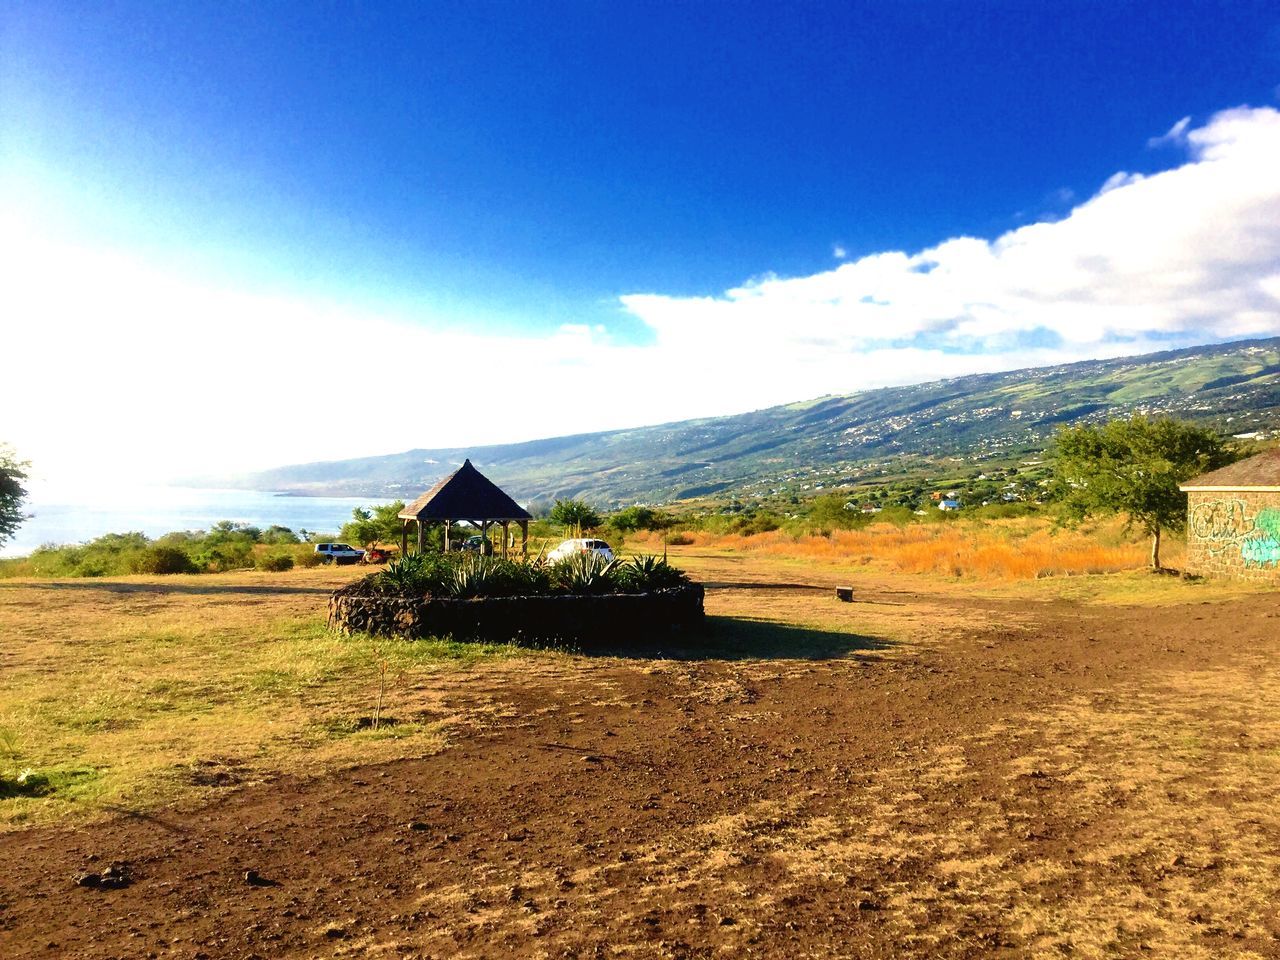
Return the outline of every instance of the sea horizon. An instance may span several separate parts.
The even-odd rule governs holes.
[[[281,525],[298,533],[303,530],[336,535],[341,525],[350,519],[354,507],[390,503],[387,498],[308,496],[289,491],[269,491],[140,484],[111,488],[33,482],[23,508],[31,515],[0,550],[0,558],[24,557],[45,544],[65,545],[82,543],[110,533],[140,532],[152,539],[174,531],[205,530],[222,520],[262,527]]]

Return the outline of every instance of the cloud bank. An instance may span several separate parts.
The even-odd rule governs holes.
[[[917,253],[884,252],[854,260],[810,277],[760,279],[716,297],[684,298],[642,293],[623,297],[624,306],[652,328],[660,345],[695,356],[759,357],[810,369],[813,383],[825,389],[853,389],[864,376],[877,383],[944,372],[1015,365],[1041,358],[1067,359],[1138,352],[1173,343],[1193,343],[1280,333],[1280,114],[1276,110],[1239,108],[1219,113],[1199,129],[1181,120],[1162,139],[1175,140],[1189,152],[1188,163],[1148,177],[1118,171],[1062,221],[1025,226],[990,241],[962,236]],[[848,371],[843,385],[836,381],[838,368]]]
[[[992,240],[958,236],[920,252],[890,251],[848,260],[811,277],[763,277],[710,298],[628,293],[619,302],[653,333],[645,346],[616,341],[603,327],[567,324],[551,335],[502,336],[430,324],[417,317],[234,289],[167,272],[141,257],[44,235],[31,217],[0,219],[0,306],[12,355],[0,431],[48,477],[85,481],[213,473],[430,446],[472,445],[734,412],[833,392],[1252,336],[1280,335],[1280,111],[1240,108],[1221,112],[1199,127],[1180,120],[1158,143],[1187,151],[1184,164],[1149,177],[1118,171],[1062,220],[1025,226]]]

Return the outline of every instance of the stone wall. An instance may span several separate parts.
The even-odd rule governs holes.
[[[595,596],[548,596],[472,599],[418,598],[370,593],[361,580],[333,592],[328,603],[328,625],[345,633],[362,632],[413,639],[431,636],[450,636],[455,639],[500,642],[519,640],[571,642],[587,646],[645,638],[701,628],[704,620],[704,590],[698,583],[644,594],[610,594]]]
[[[1190,492],[1187,538],[1187,570],[1195,574],[1280,583],[1280,493],[1251,491],[1214,491],[1210,492]]]

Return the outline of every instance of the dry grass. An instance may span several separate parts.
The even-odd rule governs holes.
[[[1095,524],[1076,530],[1054,530],[1047,519],[1021,518],[1008,520],[958,521],[900,526],[881,522],[860,530],[836,530],[827,535],[792,535],[780,530],[745,536],[699,532],[688,534],[692,547],[819,561],[875,566],[896,572],[990,579],[1018,580],[1067,575],[1107,573],[1140,568],[1148,563],[1149,540],[1125,534],[1118,523]],[[1182,557],[1184,546],[1171,538],[1163,557],[1166,564],[1177,566]],[[629,546],[661,550],[661,537],[634,538]]]
[[[323,626],[326,592],[358,571],[301,570],[283,574],[246,573],[184,577],[6,583],[0,589],[0,775],[16,795],[0,805],[0,827],[92,814],[115,807],[144,807],[177,798],[196,799],[228,786],[287,773],[308,773],[339,765],[431,752],[442,747],[448,726],[460,720],[445,696],[449,676],[482,660],[535,655],[515,647],[435,642],[408,644],[335,636]],[[381,664],[391,680],[384,711],[392,721],[372,730],[369,720],[377,706]],[[14,782],[28,769],[47,790],[23,790]]]

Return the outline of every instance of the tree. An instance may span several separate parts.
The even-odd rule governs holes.
[[[30,466],[28,462],[17,460],[12,448],[6,445],[0,444],[0,546],[10,539],[27,516],[23,510],[23,505],[27,492],[23,484]]]
[[[300,543],[299,536],[293,532],[290,528],[279,525],[270,525],[261,535],[260,542],[273,545],[291,545]]]
[[[377,527],[373,520],[373,514],[369,509],[357,507],[352,510],[352,520],[342,526],[339,533],[340,538],[345,541],[354,541],[362,547],[366,547],[378,540],[378,534]]]
[[[1100,427],[1085,425],[1061,429],[1056,438],[1055,488],[1067,522],[1079,522],[1098,511],[1125,514],[1128,527],[1136,526],[1152,538],[1151,567],[1159,571],[1162,530],[1181,530],[1186,524],[1187,499],[1178,486],[1199,473],[1225,466],[1237,458],[1215,431],[1168,418],[1151,419],[1137,414],[1129,420],[1114,420]]]
[[[378,543],[394,543],[400,539],[403,524],[398,515],[405,505],[403,500],[397,500],[388,504],[367,508],[357,507],[353,509],[352,520],[343,525],[339,533],[340,540],[357,542],[363,547]]]
[[[390,503],[372,508],[372,519],[377,529],[379,542],[392,543],[397,541],[401,534],[403,523],[399,518],[399,514],[405,507],[404,501],[398,499]]]
[[[809,515],[810,522],[818,527],[829,528],[849,529],[867,526],[875,515],[870,513],[865,514],[847,494],[837,492],[818,496],[812,503]]]
[[[550,519],[569,528],[580,530],[598,527],[601,523],[601,517],[592,507],[583,501],[570,499],[557,499],[550,512]]]
[[[618,530],[626,532],[632,532],[640,530],[658,531],[670,526],[673,522],[672,518],[651,508],[643,506],[632,506],[619,511],[609,518],[609,525]],[[741,510],[741,504],[733,504],[734,509]]]

